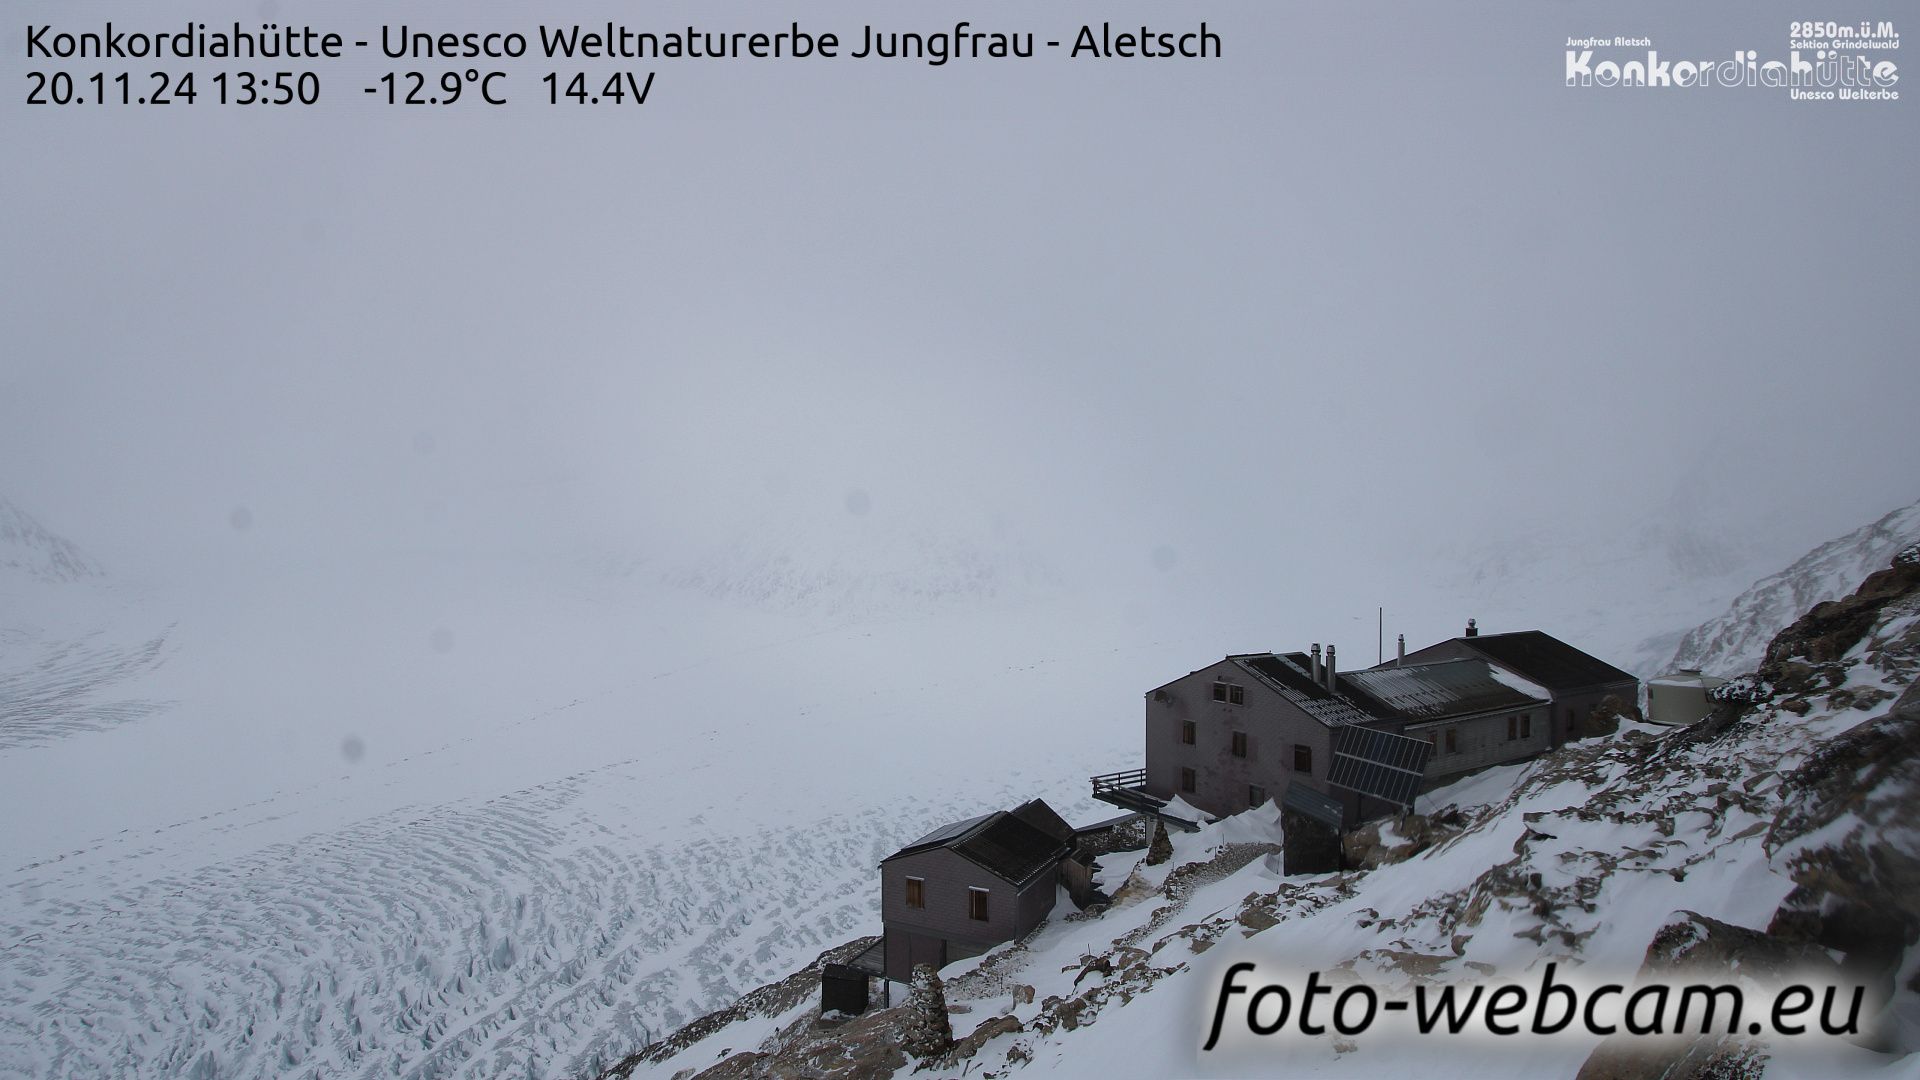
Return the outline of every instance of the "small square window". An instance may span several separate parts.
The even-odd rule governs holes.
[[[1250,785],[1248,789],[1248,804],[1250,808],[1257,808],[1264,805],[1268,800],[1264,787],[1257,785]]]
[[[1228,687],[1226,683],[1217,681],[1213,683],[1212,690],[1213,701],[1224,702],[1228,700]]]
[[[905,883],[905,902],[907,907],[918,909],[925,907],[924,892],[924,879],[913,877],[908,877]]]
[[[1191,768],[1181,768],[1180,782],[1181,792],[1192,793],[1197,790],[1197,777],[1195,771]]]
[[[1247,736],[1245,732],[1235,730],[1231,735],[1231,755],[1238,758],[1244,758],[1248,756],[1247,749]]]
[[[1244,688],[1239,685],[1229,685],[1229,703],[1233,705],[1244,705]]]
[[[1197,730],[1194,721],[1183,721],[1181,727],[1181,743],[1185,745],[1197,745]]]
[[[1295,745],[1294,750],[1294,770],[1307,775],[1312,775],[1312,747],[1305,745]]]
[[[976,921],[989,921],[989,890],[970,886],[969,891],[969,918]]]

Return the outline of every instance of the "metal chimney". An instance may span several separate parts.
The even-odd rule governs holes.
[[[1335,657],[1335,647],[1330,643],[1326,649],[1325,655],[1324,684],[1329,693],[1334,691],[1337,672],[1337,663]]]
[[[1404,634],[1399,634],[1397,640],[1397,653],[1396,666],[1403,665],[1406,653],[1405,644],[1405,638]]]
[[[1477,637],[1479,632],[1474,618],[1468,618],[1464,636],[1470,638]]]
[[[1310,674],[1313,682],[1318,685],[1322,680],[1322,671],[1321,648],[1320,643],[1313,643],[1311,650]]]

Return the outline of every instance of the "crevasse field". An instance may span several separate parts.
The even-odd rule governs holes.
[[[428,556],[338,566],[237,569],[173,589],[104,580],[8,583],[0,689],[0,793],[6,820],[0,915],[0,1072],[10,1076],[565,1075],[583,1073],[876,925],[871,868],[889,849],[959,810],[1038,792],[1078,792],[1083,774],[1128,765],[1137,677],[1161,649],[1143,630],[1091,612],[1071,642],[1023,619],[1020,604],[981,598],[930,617],[743,602],[718,590],[525,557],[476,560]]]
[[[114,573],[57,582],[7,575],[0,631],[0,950],[0,1073],[9,1076],[581,1076],[878,924],[874,864],[893,848],[943,821],[1041,795],[1078,823],[1108,815],[1084,795],[1086,775],[1138,765],[1140,694],[1223,653],[1339,639],[1343,657],[1370,658],[1374,611],[1341,609],[1349,582],[1303,585],[1297,597],[1250,597],[1244,607],[1184,604],[1206,575],[1143,552],[1138,570],[1051,567],[1004,549],[926,546],[896,538],[768,556],[758,550],[669,563],[525,555],[386,554],[296,565],[240,556],[161,584]],[[1605,614],[1570,594],[1513,588],[1527,574],[1470,567],[1408,596],[1414,637],[1450,634],[1455,611],[1552,626],[1556,606],[1591,634]],[[1611,569],[1623,575],[1667,574],[1673,585],[1616,617],[1602,651],[1630,652],[1646,631],[1683,628],[1725,601],[1738,574],[1687,581],[1653,547]],[[1567,578],[1535,559],[1538,581]]]

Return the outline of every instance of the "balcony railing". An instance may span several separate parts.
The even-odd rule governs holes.
[[[1142,768],[1090,777],[1093,793],[1097,797],[1105,793],[1121,790],[1135,790],[1144,788],[1146,781],[1146,770]]]
[[[1155,816],[1170,826],[1188,831],[1199,829],[1199,823],[1163,813],[1167,800],[1150,794],[1146,789],[1146,769],[1134,769],[1125,771],[1094,776],[1090,778],[1093,798],[1127,810]]]

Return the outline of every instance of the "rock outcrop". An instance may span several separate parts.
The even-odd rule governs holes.
[[[1653,937],[1639,974],[1701,982],[1711,985],[1731,983],[1737,974],[1757,981],[1800,976],[1816,970],[1833,974],[1835,965],[1822,949],[1806,942],[1729,924],[1691,911],[1682,911]],[[1763,1045],[1746,1036],[1718,1034],[1655,1041],[1623,1034],[1610,1037],[1597,1046],[1578,1074],[1578,1080],[1732,1080],[1763,1075],[1767,1054]]]
[[[1172,856],[1173,852],[1171,841],[1164,825],[1156,818],[1152,825],[1153,834],[1144,863],[1150,866],[1165,864]]]
[[[1899,557],[1898,553],[1913,547],[1920,536],[1920,502],[1892,512],[1873,523],[1817,547],[1785,569],[1758,582],[1733,601],[1727,612],[1687,632],[1663,670],[1697,668],[1727,678],[1750,671],[1760,664],[1768,642],[1784,627],[1820,602],[1842,596],[1868,574]]]
[[[1796,884],[1777,912],[1770,929],[1777,934],[1808,940],[1844,953],[1850,973],[1880,982],[1883,991],[1920,937],[1920,683],[1909,687],[1889,713],[1844,735],[1825,746],[1790,777],[1787,799],[1765,842],[1770,855]]]

